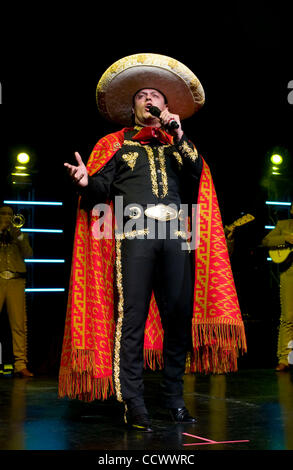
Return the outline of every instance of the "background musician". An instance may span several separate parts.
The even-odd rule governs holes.
[[[12,336],[12,341],[14,360],[14,373],[21,377],[32,377],[33,375],[27,368],[27,343],[26,312],[25,287],[26,268],[24,258],[32,257],[32,249],[27,235],[21,232],[19,228],[15,227],[12,223],[13,211],[11,207],[1,205],[0,210],[0,313],[6,303],[7,310]]]
[[[279,330],[277,355],[278,359],[277,371],[286,371],[289,369],[288,358],[290,351],[288,344],[293,338],[293,262],[292,253],[290,254],[285,262],[280,265],[280,290],[281,312]],[[279,245],[293,245],[293,202],[291,205],[290,212],[291,218],[286,220],[279,220],[273,230],[266,235],[262,242],[263,245],[269,248],[276,247]]]

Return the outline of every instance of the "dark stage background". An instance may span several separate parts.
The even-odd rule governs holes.
[[[293,78],[291,25],[286,3],[280,2],[272,8],[267,2],[250,3],[242,1],[233,3],[222,2],[216,6],[212,2],[199,6],[197,2],[166,5],[128,3],[120,7],[113,3],[108,7],[76,6],[65,12],[51,8],[29,12],[27,8],[7,13],[1,19],[6,28],[2,29],[0,73],[2,100],[0,107],[1,131],[1,199],[28,199],[27,189],[17,194],[9,178],[16,154],[24,150],[32,156],[35,171],[31,193],[35,200],[62,201],[64,206],[20,210],[38,227],[64,229],[63,235],[34,234],[31,238],[35,258],[65,258],[65,264],[29,266],[28,284],[37,287],[65,287],[66,293],[51,293],[27,294],[28,305],[29,355],[32,368],[38,373],[57,374],[62,340],[71,257],[77,197],[63,169],[63,161],[74,162],[74,151],[78,151],[86,161],[97,139],[118,128],[99,117],[95,102],[95,93],[97,82],[108,66],[120,58],[134,53],[151,52],[174,57],[192,69],[202,82],[206,93],[206,103],[197,115],[184,122],[184,129],[210,166],[217,192],[224,224],[229,224],[245,213],[253,214],[256,220],[238,230],[232,264],[248,338],[248,354],[240,360],[240,367],[257,366],[271,367],[275,359],[279,309],[277,269],[266,260],[267,254],[259,245],[267,231],[263,226],[289,214],[286,209],[271,211],[264,203],[271,195],[275,200],[290,201],[292,197],[292,127],[293,107],[288,100],[288,84]],[[275,190],[267,179],[268,157],[274,148],[286,153],[287,165],[281,184]],[[8,361],[10,352],[7,321],[4,312],[0,319],[0,340],[4,345],[4,358]]]

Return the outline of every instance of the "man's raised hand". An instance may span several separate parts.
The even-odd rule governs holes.
[[[75,157],[77,162],[76,166],[68,164],[69,163],[64,163],[65,168],[66,167],[67,171],[73,182],[77,185],[81,187],[86,187],[88,184],[88,173],[86,168],[79,153],[75,151]]]

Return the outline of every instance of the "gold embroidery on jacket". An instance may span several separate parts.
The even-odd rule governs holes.
[[[190,234],[189,233],[188,235],[186,231],[178,230],[176,231],[174,231],[174,235],[177,237],[184,238],[182,239],[188,240],[186,239],[190,238]]]
[[[139,155],[138,152],[130,152],[126,154],[124,154],[122,155],[122,159],[126,162],[133,172],[134,166],[135,168],[136,161]]]
[[[159,197],[158,190],[158,184],[157,180],[155,163],[153,150],[152,149],[150,146],[146,145],[144,145],[145,150],[146,150],[149,161],[151,178],[152,190],[153,194]]]
[[[183,161],[181,155],[177,152],[173,152],[173,154],[179,164],[179,168],[180,167],[183,165]]]
[[[154,153],[152,147],[148,145],[142,145],[138,142],[130,140],[125,140],[123,145],[134,146],[138,146],[146,150],[147,156],[149,161],[150,169],[151,182],[152,186],[152,191],[155,196],[163,198],[168,194],[168,181],[166,169],[165,160],[164,150],[166,147],[170,147],[170,145],[163,145],[158,148],[158,157],[159,161],[162,180],[162,193],[163,194],[159,195],[159,189],[158,185]],[[137,152],[130,152],[121,156],[129,165],[132,165],[132,170],[134,168],[138,154]],[[177,155],[181,158],[179,154]]]
[[[135,146],[143,147],[142,146],[140,143],[141,142],[129,140],[124,140],[124,145]]]
[[[181,238],[185,240],[186,241],[187,249],[188,247],[188,252],[191,253],[191,245],[189,239],[190,241],[190,234],[187,234],[186,231],[185,231],[177,230],[179,231],[175,231],[174,234],[177,238]]]
[[[113,149],[114,151],[121,148],[121,144],[118,142],[114,142],[113,145]]]
[[[182,152],[186,154],[193,162],[198,158],[198,154],[196,149],[195,148],[193,149],[186,143],[188,142],[183,142],[183,143],[179,148]]]
[[[125,238],[129,239],[134,238],[137,236],[144,236],[149,234],[150,232],[148,228],[144,229],[133,230],[128,232],[121,233],[117,233],[115,236],[116,240],[124,240]]]
[[[162,180],[163,185],[162,183],[163,188],[162,195],[160,195],[161,198],[165,197],[168,193],[168,180],[166,170],[165,160],[164,149],[167,146],[163,146],[158,149],[160,167]]]

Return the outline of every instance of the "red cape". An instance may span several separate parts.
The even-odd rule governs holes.
[[[114,321],[113,268],[115,261],[115,237],[98,239],[93,236],[93,227],[97,219],[94,214],[81,209],[79,199],[78,206],[65,327],[59,376],[59,396],[89,401],[99,398],[105,399],[114,393],[112,375],[112,362],[115,325]],[[246,342],[245,333],[226,244],[220,211],[209,167],[203,159],[203,168],[200,181],[197,202],[200,206],[200,238],[199,246],[195,251],[195,271],[194,303],[192,327],[193,350],[189,353],[185,372],[223,373],[237,370],[237,359],[240,351],[246,352]],[[153,295],[152,297],[145,330],[144,349],[145,364],[153,369],[163,366],[162,349],[164,333],[162,327],[159,312]],[[94,148],[87,164],[88,174],[93,175],[103,167],[123,144],[125,128],[101,139]],[[113,218],[110,210],[104,225],[104,231],[113,232]]]

